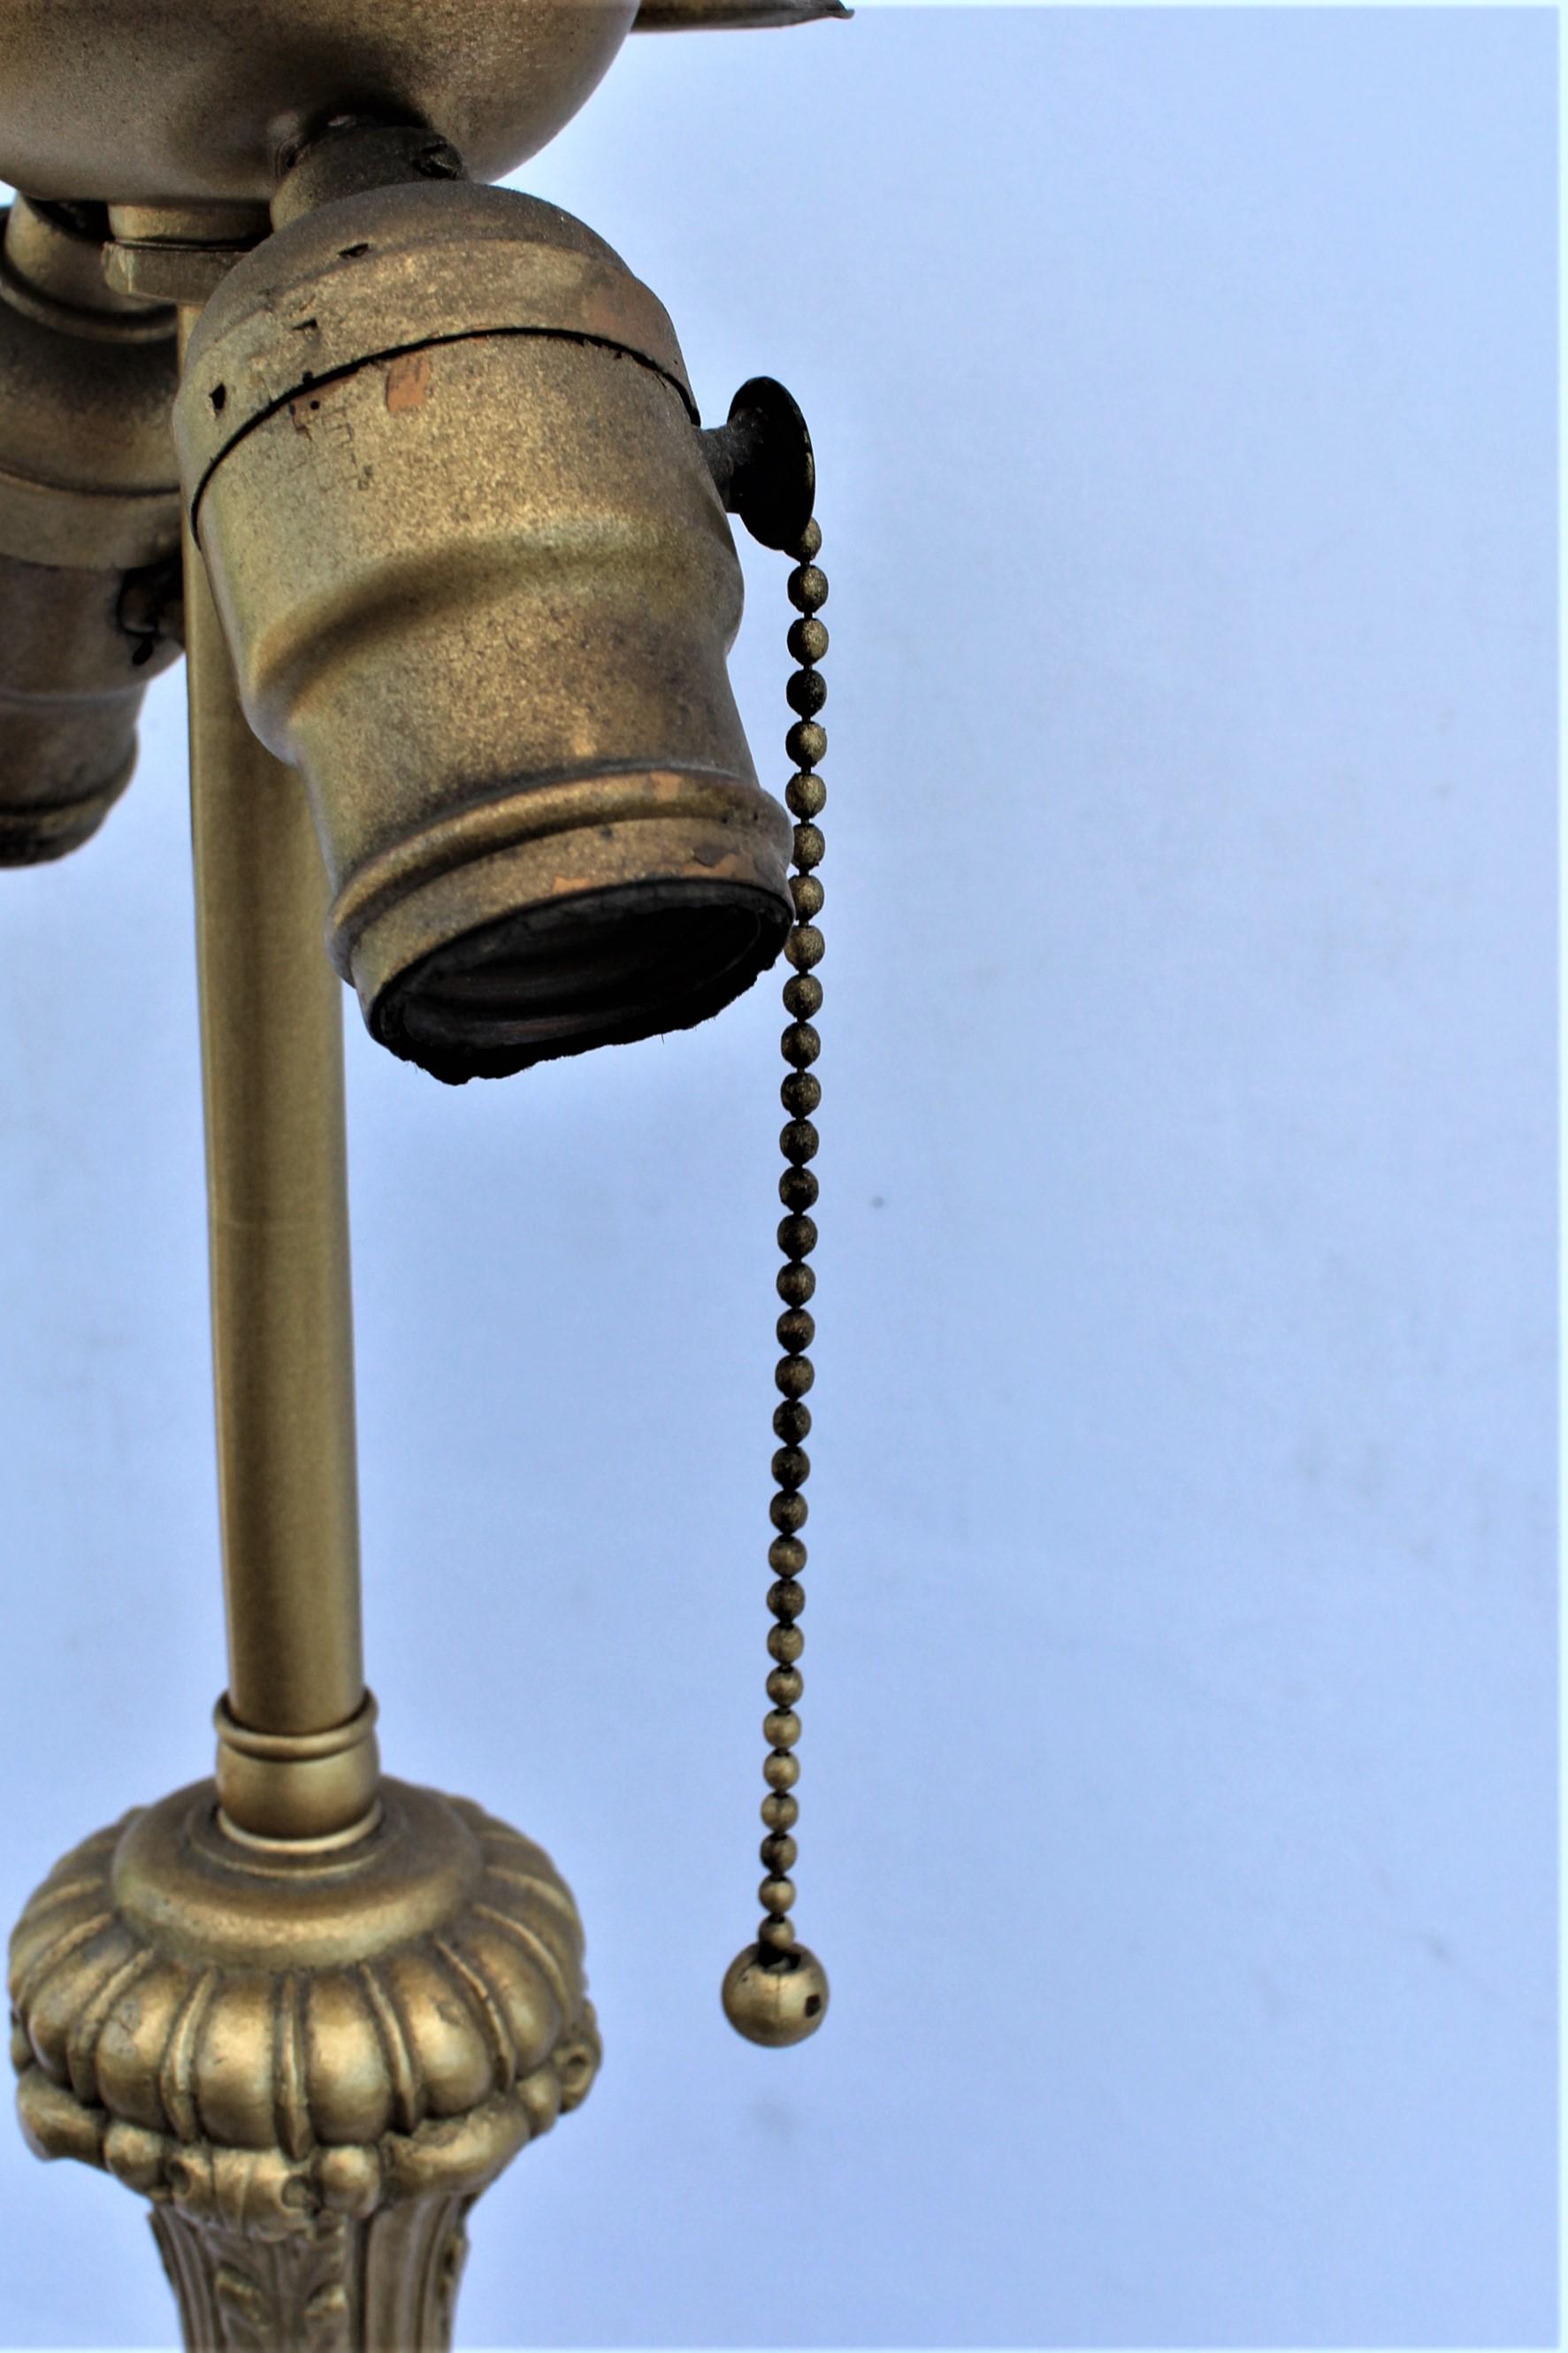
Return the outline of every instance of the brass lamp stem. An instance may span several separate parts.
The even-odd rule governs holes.
[[[334,1839],[363,1824],[374,1801],[376,1758],[363,1666],[341,990],[321,950],[327,884],[301,785],[252,734],[239,705],[228,649],[187,519],[184,554],[195,878],[209,1211],[212,1322],[229,1685],[219,1716],[218,1794],[230,1826],[263,1839]]]

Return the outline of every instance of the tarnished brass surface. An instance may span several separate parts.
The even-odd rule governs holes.
[[[337,1859],[254,1855],[223,1837],[213,1783],[198,1784],[90,1839],[64,1860],[31,1900],[12,1938],[10,1971],[20,2115],[36,2153],[100,2165],[156,2202],[158,2232],[194,2346],[416,2348],[446,2343],[466,2207],[524,2145],[586,2095],[599,2059],[597,2031],[585,1990],[581,1926],[569,1892],[541,1849],[468,1803],[389,1780],[378,1829]]]
[[[213,1324],[221,1513],[230,1663],[228,1704],[239,1725],[268,1735],[325,1735],[356,1718],[364,1699],[359,1601],[357,1498],[342,1090],[341,997],[319,951],[325,884],[300,781],[258,744],[245,723],[200,556],[188,547],[186,571],[194,842],[208,1172]],[[258,1834],[324,1835],[363,1815],[374,1788],[374,1746],[357,1745],[371,1788],[340,1789],[345,1820],[323,1820],[319,1801],[290,1820],[289,1801],[258,1805],[256,1769],[220,1771],[225,1804],[240,1826]]]
[[[168,416],[176,381],[173,314],[129,305],[102,283],[102,225],[19,201],[5,216],[0,258],[0,864],[26,864],[61,856],[91,836],[135,766],[137,721],[146,683],[178,656],[173,560],[179,542],[179,496]]]
[[[664,307],[591,229],[560,208],[517,192],[467,184],[407,182],[366,190],[295,217],[235,268],[193,329],[174,428],[184,491],[198,507],[216,463],[254,426],[301,391],[381,358],[487,334],[552,335],[631,353],[668,379],[695,420],[696,407],[675,332]],[[482,443],[469,453],[471,471],[494,474],[498,458]],[[413,415],[420,405],[407,397],[398,414]],[[326,522],[318,520],[309,537],[326,537]],[[198,513],[196,534],[205,542],[208,528]]]
[[[293,145],[341,113],[426,124],[454,142],[478,177],[497,178],[536,152],[577,111],[607,68],[631,24],[636,0],[0,0],[0,176],[33,195],[120,202],[268,201],[280,161]]]
[[[269,209],[264,200],[182,202],[166,200],[154,203],[111,200],[107,206],[110,231],[116,246],[173,245],[186,248],[242,248],[267,233]],[[106,259],[106,269],[111,272],[116,253],[111,249]]]
[[[332,887],[329,948],[381,1040],[447,1080],[501,1073],[549,1056],[686,1026],[717,1010],[773,959],[789,924],[787,818],[757,786],[725,668],[742,607],[741,570],[695,426],[678,346],[663,310],[600,239],[555,208],[509,192],[449,184],[392,187],[327,206],[286,228],[236,267],[195,332],[175,420],[183,471],[252,727],[304,776]]]

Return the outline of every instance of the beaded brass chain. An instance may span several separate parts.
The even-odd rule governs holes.
[[[813,519],[797,540],[787,592],[797,615],[786,640],[796,668],[785,690],[795,720],[785,736],[785,751],[797,766],[784,795],[795,820],[791,889],[795,918],[783,951],[792,970],[782,995],[788,1019],[780,1045],[788,1071],[779,1092],[786,1117],[779,1143],[786,1165],[778,1184],[784,1213],[776,1236],[784,1261],[775,1280],[783,1308],[775,1327],[782,1354],[773,1376],[781,1398],[772,1420],[779,1446],[771,1464],[776,1490],[769,1506],[774,1535],[767,1556],[774,1578],[766,1598],[774,1620],[766,1644],[773,1664],[765,1683],[770,1706],[762,1726],[770,1749],[763,1765],[762,1919],[756,1943],[738,1955],[724,1979],[723,2002],[731,2024],[749,2040],[773,2046],[796,2042],[816,2031],[826,2012],[829,1988],[823,1966],[796,1939],[793,1921],[798,1801],[802,1634],[807,1504],[802,1492],[811,1467],[804,1445],[813,1423],[805,1398],[813,1384],[815,1273],[807,1262],[819,1237],[813,1216],[819,1183],[808,1165],[817,1153],[820,1085],[812,1070],[821,1049],[815,1020],[824,999],[816,971],[826,944],[817,923],[826,895],[816,872],[826,848],[818,822],[827,794],[817,769],[826,751],[826,732],[818,720],[827,691],[818,666],[828,649],[828,631],[818,616],[828,596],[828,581],[817,563],[822,533]]]

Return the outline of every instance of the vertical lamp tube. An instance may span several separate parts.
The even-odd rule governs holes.
[[[363,1667],[341,989],[321,949],[327,884],[300,781],[254,737],[239,706],[228,649],[187,520],[184,555],[196,924],[208,1190],[212,1321],[229,1686],[219,1710],[218,1791],[226,1826],[248,1838],[329,1842],[365,1826],[375,1807],[376,1748]]]

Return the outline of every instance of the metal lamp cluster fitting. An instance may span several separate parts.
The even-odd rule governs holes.
[[[186,647],[219,1491],[228,1659],[214,1776],[88,1839],[39,1885],[12,1938],[13,2055],[31,2146],[101,2167],[147,2198],[190,2348],[355,2353],[447,2345],[469,2206],[515,2152],[586,2095],[600,2057],[576,1906],[548,1856],[475,1806],[383,1778],[363,1658],[340,981],[352,984],[374,1039],[452,1082],[687,1026],[718,1011],[782,954],[788,960],[780,1391],[763,1929],[725,1985],[730,2018],[759,2042],[796,2042],[820,2022],[827,1980],[790,1926],[808,1345],[820,905],[823,627],[810,436],[787,393],[758,377],[705,433],[668,316],[605,242],[550,204],[483,184],[532,155],[584,101],[629,31],[801,24],[847,12],[833,0],[9,0],[0,14],[0,173],[16,186],[0,266],[0,864],[52,859],[91,835],[131,774],[142,688]],[[726,670],[743,597],[729,514],[794,558],[789,813],[759,786]]]

